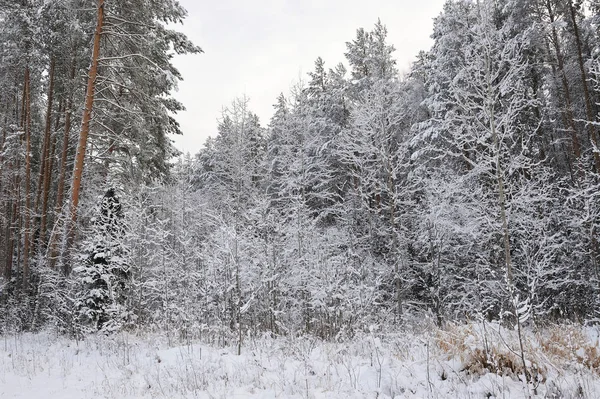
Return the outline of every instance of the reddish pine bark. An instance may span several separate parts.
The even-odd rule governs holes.
[[[85,106],[82,119],[82,124],[76,156],[72,184],[71,213],[71,228],[70,237],[73,234],[77,218],[77,209],[79,201],[81,181],[83,170],[88,137],[95,92],[95,85],[99,60],[100,42],[103,28],[104,16],[104,0],[98,0],[98,9],[97,24],[95,33],[91,67],[89,73],[86,94]]]

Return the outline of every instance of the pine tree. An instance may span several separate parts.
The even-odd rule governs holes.
[[[103,197],[99,209],[99,215],[93,222],[89,237],[82,245],[87,254],[87,258],[81,259],[82,265],[74,269],[82,284],[79,294],[79,298],[76,304],[82,323],[93,331],[112,331],[121,328],[128,318],[128,311],[125,307],[126,299],[128,293],[129,267],[126,262],[128,249],[121,244],[126,230],[121,202],[114,189],[110,187]]]

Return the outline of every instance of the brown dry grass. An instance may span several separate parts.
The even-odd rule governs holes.
[[[539,340],[541,349],[548,357],[559,363],[566,364],[575,362],[588,368],[596,373],[600,374],[600,352],[598,346],[589,341],[579,326],[565,325],[551,327]]]
[[[505,339],[509,339],[510,343],[505,342],[491,327],[485,334],[471,325],[449,325],[446,329],[436,331],[436,343],[439,350],[449,358],[458,358],[462,362],[464,371],[471,375],[482,375],[488,373],[493,373],[505,376],[518,377],[525,374],[521,358],[507,347],[507,343],[513,349],[518,347],[518,341],[507,332]],[[527,372],[530,378],[540,381],[545,380],[546,370],[541,364],[530,345],[526,347],[526,359],[528,363]]]
[[[518,352],[519,345],[514,331],[504,330],[500,333],[491,327],[484,330],[475,325],[469,324],[462,325],[456,324],[449,324],[446,328],[437,330],[434,335],[438,353],[448,359],[453,358],[461,361],[465,372],[472,375],[481,375],[489,372],[501,375],[509,375],[516,376],[523,375],[523,364]],[[549,367],[565,368],[577,366],[586,368],[600,376],[600,347],[598,343],[591,342],[582,326],[564,324],[547,328],[536,334],[527,334],[523,337],[528,371],[529,375],[540,381],[544,380]]]
[[[436,331],[435,338],[437,346],[443,353],[447,354],[451,357],[456,355],[460,356],[462,361],[462,355],[471,351],[467,344],[469,337],[473,337],[473,329],[472,325],[462,325],[448,324],[445,329],[439,329]]]
[[[478,348],[470,354],[468,360],[464,365],[464,369],[468,374],[475,375],[482,375],[487,372],[491,372],[500,375],[517,375],[523,373],[522,365],[519,359],[513,354],[509,352],[501,352],[496,349],[498,348],[492,348],[488,351],[483,350]]]

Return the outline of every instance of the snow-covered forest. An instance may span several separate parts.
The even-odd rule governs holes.
[[[508,368],[536,394],[544,373],[543,349],[559,354],[594,374],[600,366],[598,339],[589,338],[600,317],[600,0],[448,0],[434,23],[432,48],[419,54],[408,73],[400,75],[384,21],[356,30],[337,66],[317,57],[312,73],[275,99],[272,119],[260,122],[246,96],[235,99],[225,108],[213,135],[198,154],[184,155],[173,147],[171,136],[182,133],[174,115],[184,107],[171,96],[182,77],[172,63],[174,55],[203,52],[177,29],[187,12],[174,0],[0,0],[0,334],[5,337],[51,331],[63,340],[130,334],[154,334],[182,343],[203,342],[241,354],[266,338],[334,345],[354,341],[354,355],[379,361],[378,394],[389,398],[409,391],[382,391],[381,359],[398,349],[382,337],[402,331],[427,344],[427,378],[421,395],[432,394],[429,353],[468,351],[480,368],[503,376]],[[600,391],[593,376],[584,389],[581,384],[545,397],[593,397]],[[282,396],[310,397],[306,388],[282,390]],[[437,397],[459,397],[467,391],[439,391]],[[561,342],[561,330],[581,339]],[[543,330],[555,337],[546,343],[537,334]],[[438,366],[438,380],[449,378]]]

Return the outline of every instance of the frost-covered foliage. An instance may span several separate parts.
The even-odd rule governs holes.
[[[0,288],[1,314],[13,319],[14,314],[21,315],[20,328],[38,328],[49,320],[43,316],[49,308],[67,310],[74,297],[68,288],[76,283],[64,277],[93,253],[99,254],[87,233],[93,234],[89,215],[110,182],[117,190],[168,179],[172,158],[177,152],[167,135],[180,132],[173,114],[184,107],[169,95],[182,77],[172,63],[174,54],[197,53],[202,51],[172,27],[184,19],[186,12],[177,1],[166,0],[89,1],[71,0],[0,1]],[[80,179],[81,167],[73,168],[83,109],[93,112],[87,149],[82,148],[87,157]],[[102,34],[97,36],[99,53],[93,56],[98,61],[97,78],[92,82],[96,96],[86,96],[83,78],[92,75],[89,70],[96,26],[102,27]],[[76,219],[75,204],[80,202],[78,223],[72,227],[70,221]],[[69,190],[70,182],[82,183],[83,190]],[[112,270],[98,270],[98,276],[112,274]],[[105,253],[115,264],[114,254]],[[97,282],[104,277],[92,277]]]
[[[80,281],[81,286],[77,290],[77,297],[75,304],[80,321],[84,328],[88,328],[92,331],[108,331],[120,329],[128,317],[125,305],[127,298],[130,294],[129,281],[130,268],[127,262],[128,258],[128,247],[122,243],[125,229],[121,204],[118,196],[113,188],[109,188],[102,198],[98,211],[98,216],[92,220],[92,225],[88,234],[88,239],[83,241],[77,267],[73,270],[74,278]]]
[[[570,90],[569,108],[577,101],[573,93],[585,85],[591,99],[597,97],[594,62],[583,64],[585,81],[573,71],[578,59],[564,54],[588,56],[587,41],[578,48],[566,45],[592,33],[578,3],[568,7],[554,2],[541,2],[535,7],[520,1],[449,1],[435,21],[432,50],[421,54],[406,78],[399,78],[384,25],[379,21],[371,32],[360,28],[355,39],[346,45],[350,75],[342,65],[328,70],[320,57],[306,86],[296,87],[288,97],[280,96],[266,134],[258,129],[245,99],[236,101],[220,123],[218,134],[193,160],[192,188],[202,200],[201,212],[211,220],[201,255],[207,274],[214,276],[211,309],[219,309],[217,320],[241,341],[244,334],[266,330],[274,334],[309,333],[330,339],[358,332],[371,323],[401,322],[406,312],[432,314],[439,325],[455,319],[497,319],[520,324],[562,318],[593,320],[596,316],[597,215],[594,204],[597,173],[592,149],[595,141],[584,115],[566,111],[562,91]],[[570,27],[561,29],[551,24],[558,18],[570,18]],[[560,40],[559,47],[547,52],[554,40]],[[560,60],[560,70],[549,68]]]
[[[1,317],[4,332],[54,325],[63,332],[134,329],[166,332],[170,340],[204,337],[235,348],[238,353],[260,335],[340,341],[369,332],[374,325],[385,332],[426,316],[440,327],[457,321],[484,320],[517,328],[519,344],[517,361],[530,384],[536,381],[522,327],[556,321],[597,322],[599,307],[600,156],[598,151],[600,87],[598,48],[599,8],[595,1],[449,0],[434,22],[432,49],[419,54],[409,73],[400,77],[385,25],[379,20],[371,30],[360,29],[346,45],[345,62],[331,68],[319,57],[306,82],[278,97],[268,126],[261,125],[247,97],[236,99],[222,113],[215,134],[198,154],[169,163],[174,152],[166,134],[179,132],[171,113],[182,107],[166,97],[180,76],[170,63],[171,52],[198,52],[184,37],[165,28],[164,23],[178,21],[186,14],[175,2],[113,1],[108,9],[106,40],[92,130],[91,159],[85,167],[78,225],[70,232],[66,190],[50,161],[58,159],[59,138],[64,140],[60,171],[70,168],[74,144],[64,123],[84,97],[70,72],[90,56],[84,47],[63,58],[64,44],[50,34],[42,46],[35,18],[56,19],[56,25],[42,24],[44,31],[63,30],[74,50],[91,39],[92,16],[80,9],[77,24],[67,24],[63,14],[71,2],[44,3],[43,12],[25,6],[0,10],[6,24],[0,26],[0,95],[31,90],[32,121],[11,104],[25,101],[25,94],[0,103],[2,158],[0,173],[1,217],[0,251],[4,278],[0,281]],[[29,38],[31,58],[55,61],[30,65],[32,88],[17,80],[17,37]],[[47,123],[39,104],[52,105],[42,88],[52,92],[46,64],[57,67],[57,103],[49,107]],[[31,126],[54,133],[32,140],[36,156],[28,157],[22,137]],[[23,284],[23,237],[31,237],[32,271]],[[25,161],[30,161],[34,172],[25,195]],[[477,367],[491,367],[486,349],[477,360]],[[31,213],[31,228],[26,229],[22,219]],[[142,10],[151,3],[157,6],[146,14]],[[110,181],[116,191],[106,193]]]
[[[156,334],[138,336],[127,333],[91,336],[81,343],[49,333],[10,335],[0,344],[0,396],[14,398],[36,397],[42,391],[47,398],[79,397],[120,398],[192,398],[205,397],[228,398],[382,398],[480,398],[491,397],[530,398],[596,398],[600,393],[600,382],[597,375],[600,358],[597,350],[598,332],[595,328],[584,329],[568,325],[556,326],[528,334],[531,344],[527,349],[531,356],[532,384],[526,384],[519,380],[522,371],[512,351],[516,345],[515,334],[495,324],[450,325],[444,330],[422,321],[417,329],[385,334],[375,328],[350,340],[327,342],[310,336],[277,338],[259,337],[247,343],[248,351],[237,357],[235,347],[181,340],[169,343],[164,336]]]

